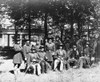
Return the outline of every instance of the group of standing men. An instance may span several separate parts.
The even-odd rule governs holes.
[[[69,51],[64,50],[63,46],[60,41],[59,43],[58,41],[58,44],[54,42],[53,41],[51,38],[50,39],[45,41],[45,46],[40,44],[39,42],[33,43],[35,42],[32,42],[26,41],[25,45],[22,47],[21,48],[20,43],[15,44],[14,46],[15,54],[13,58],[13,61],[15,69],[15,74],[21,71],[19,70],[21,69],[19,69],[23,59],[26,65],[25,68],[26,72],[27,70],[30,71],[31,71],[35,74],[40,75],[42,73],[46,73],[49,71],[47,70],[52,70],[57,71],[55,70],[63,71],[63,69],[65,69],[77,66],[78,67],[82,68],[84,64],[84,63],[89,65],[89,59],[90,61],[88,51],[88,46],[87,44],[84,52],[86,52],[85,54],[80,56],[81,53],[80,52],[77,47],[77,45],[73,45],[73,47],[68,50]]]

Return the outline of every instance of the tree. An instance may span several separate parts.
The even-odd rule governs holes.
[[[73,24],[76,23],[78,24],[78,31],[80,36],[82,32],[82,26],[86,24],[86,21],[91,22],[90,17],[89,19],[90,16],[94,17],[95,11],[94,10],[94,6],[92,5],[90,0],[83,0],[85,1],[81,0],[54,0],[56,1],[52,2],[53,6],[52,4],[52,9],[54,9],[53,14],[52,12],[53,19],[55,23],[55,24],[62,25],[61,27],[65,26],[64,25],[64,24],[69,23],[71,26],[70,34],[73,38],[74,27],[73,29]],[[62,33],[61,35],[64,36],[62,35],[63,33],[63,31]]]
[[[81,0],[28,0],[22,1],[24,0],[19,0],[17,1],[12,1],[14,2],[10,4],[12,12],[11,13],[11,17],[17,21],[17,23],[15,24],[21,25],[26,22],[27,27],[28,25],[29,33],[29,39],[30,41],[31,31],[31,23],[33,19],[37,18],[41,18],[44,22],[45,38],[49,37],[48,36],[48,19],[50,16],[53,20],[51,27],[52,26],[56,26],[61,32],[61,39],[63,43],[64,40],[64,38],[68,33],[70,36],[72,40],[74,34],[74,30],[75,30],[73,26],[75,22],[76,24],[77,22],[78,28],[77,28],[79,35],[78,33],[79,37],[83,34],[82,32],[84,24],[85,26],[86,24],[86,20],[89,23],[94,22],[90,20],[90,18],[91,16],[95,18],[95,15],[94,6],[91,2],[90,0],[83,0],[85,1]],[[70,27],[70,32],[67,32],[68,29],[65,29],[64,26],[65,25],[67,24],[70,24],[71,28]],[[65,31],[65,35],[64,33]],[[23,2],[20,2],[21,1]]]
[[[9,12],[10,10],[9,16],[11,16],[11,19],[15,20],[13,21],[15,29],[15,39],[14,37],[15,41],[14,39],[15,43],[17,43],[17,39],[19,28],[20,30],[21,24],[22,26],[24,22],[23,17],[22,8],[22,4],[20,0],[14,1],[15,0],[11,0],[6,3],[8,4],[10,8]]]

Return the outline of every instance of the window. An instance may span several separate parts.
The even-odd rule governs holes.
[[[0,38],[2,38],[2,34],[0,34]]]

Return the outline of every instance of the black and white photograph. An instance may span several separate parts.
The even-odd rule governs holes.
[[[0,82],[100,82],[100,0],[0,0]]]

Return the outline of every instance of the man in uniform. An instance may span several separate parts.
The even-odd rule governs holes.
[[[52,67],[53,63],[53,57],[55,50],[55,45],[52,40],[52,38],[50,38],[48,43],[46,43],[46,50],[48,61],[48,62]]]
[[[41,46],[40,49],[40,51],[38,52],[40,60],[41,72],[42,73],[46,73],[47,71],[47,65],[48,67],[47,59],[48,61],[46,54],[44,47],[45,46]]]
[[[33,51],[29,53],[28,61],[28,65],[27,69],[32,68],[34,74],[40,75],[41,73],[41,72],[40,59],[38,53],[37,53],[35,48],[33,47],[31,50]]]
[[[54,62],[54,70],[57,70],[58,65],[60,62],[60,69],[58,70],[62,71],[64,67],[64,59],[66,55],[66,52],[63,48],[61,44],[59,48],[56,52],[56,57],[57,57]]]
[[[79,59],[79,67],[82,68],[85,66],[89,66],[90,65],[90,61],[89,54],[90,56],[89,51],[89,47],[87,43],[85,50],[84,48],[84,53],[83,54]]]
[[[57,37],[55,41],[55,48],[56,50],[59,49],[59,45],[63,43],[60,41],[59,37]]]
[[[26,41],[25,45],[23,46],[22,53],[23,51],[24,60],[26,64],[26,68],[25,68],[26,70],[27,66],[28,61],[27,60],[29,56],[29,54],[31,51],[31,46],[29,41]]]
[[[37,52],[38,52],[41,45],[39,41],[37,41],[36,44],[35,48]]]
[[[76,45],[73,45],[73,50],[72,48],[70,56],[68,60],[68,61],[71,66],[72,63],[72,67],[76,67],[78,65],[79,55],[79,51],[77,49]]]
[[[80,54],[83,53],[87,40],[86,41],[86,36],[84,35],[80,38],[82,39],[80,39],[76,42],[77,46],[77,50],[78,49]]]
[[[16,43],[18,44],[14,44],[14,47],[15,53],[13,57],[13,61],[15,70],[14,69],[14,74],[20,73],[20,69],[19,68],[22,62],[22,58],[23,60],[22,55],[22,51],[21,53],[22,48],[23,47],[21,47],[19,42]]]

